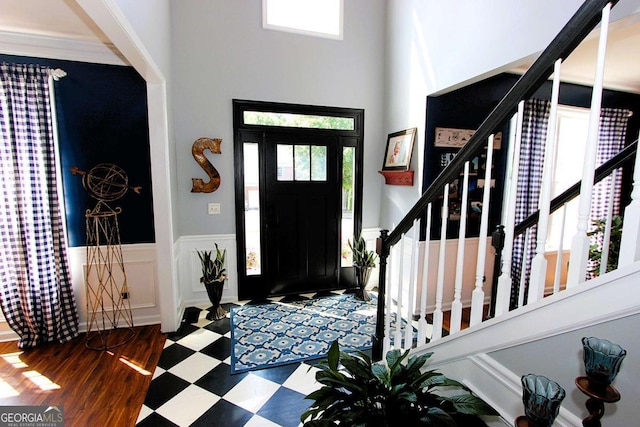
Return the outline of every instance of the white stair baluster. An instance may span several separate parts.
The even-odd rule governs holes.
[[[398,271],[398,285],[396,315],[394,343],[394,348],[401,349],[402,348],[402,311],[403,289],[403,284],[404,280],[403,276],[404,272],[404,250],[405,236],[403,233],[398,246],[399,253],[398,260],[399,264]]]
[[[405,348],[411,348],[413,343],[413,323],[412,325],[415,303],[414,299],[415,291],[416,272],[418,263],[419,241],[419,237],[418,233],[419,229],[419,220],[415,219],[413,227],[412,245],[411,254],[411,266],[409,284],[409,289],[407,313],[407,323],[405,327]]]
[[[562,214],[561,229],[559,235],[559,239],[556,260],[554,281],[553,292],[554,294],[560,291],[560,284],[562,268],[563,258],[564,233],[565,229],[567,208],[567,203],[565,202],[562,209]]]
[[[445,266],[446,237],[448,214],[448,204],[449,184],[444,185],[443,198],[443,204],[441,214],[442,219],[439,250],[438,273],[436,289],[436,297],[435,306],[433,314],[433,326],[432,341],[438,340],[442,337],[443,319],[442,305],[444,284]]]
[[[606,216],[606,222],[603,239],[599,274],[602,275],[606,273],[607,269],[611,235],[611,229],[613,217],[613,209],[615,190],[616,180],[618,171],[614,170],[609,178],[608,202]]]
[[[394,248],[391,248],[391,256],[388,257],[388,261],[386,275],[386,280],[387,288],[385,306],[384,332],[383,347],[383,354],[387,353],[391,346],[390,327],[391,318],[392,302],[392,286],[391,282],[392,274],[393,263],[395,258],[393,255]]]
[[[424,250],[422,259],[423,265],[420,310],[420,318],[418,324],[418,345],[426,344],[427,336],[427,329],[428,325],[426,319],[426,311],[428,288],[429,262],[430,244],[431,219],[432,211],[432,205],[430,202],[427,206],[426,235],[424,245]]]
[[[503,219],[503,223],[505,226],[505,238],[502,259],[503,262],[501,275],[498,280],[498,287],[495,311],[495,317],[499,316],[503,313],[508,312],[509,308],[511,290],[513,282],[511,276],[512,258],[514,235],[517,188],[517,184],[519,171],[521,140],[522,140],[522,129],[524,110],[524,100],[518,104],[518,109],[515,120],[511,120],[511,130],[515,130],[513,149],[512,155],[510,157],[511,164],[507,196],[506,201],[507,206],[505,209],[506,213]]]
[[[567,283],[567,288],[571,288],[585,281],[588,259],[590,240],[587,234],[589,223],[590,209],[596,160],[603,85],[605,58],[611,2],[603,9],[600,30],[600,36],[598,48],[596,70],[593,84],[591,106],[587,140],[579,202],[577,231],[572,240],[571,251]]]
[[[468,196],[469,166],[469,161],[464,163],[463,185],[459,187],[458,191],[462,190],[462,197],[460,209],[460,223],[458,243],[456,263],[456,270],[454,298],[451,308],[450,333],[452,334],[461,330],[462,312],[463,307],[461,302],[462,294],[464,263],[464,257],[466,237],[467,204]]]
[[[640,151],[636,151],[633,179],[633,188],[631,194],[631,201],[624,211],[624,217],[622,234],[620,248],[620,253],[618,263],[618,267],[622,267],[630,264],[640,259]]]
[[[522,307],[524,304],[525,282],[526,278],[526,270],[527,258],[526,258],[528,251],[530,238],[530,234],[531,228],[527,228],[525,232],[524,245],[523,256],[521,266],[519,286],[518,297],[518,307]]]
[[[488,139],[485,173],[485,179],[482,203],[482,207],[476,269],[475,288],[472,293],[471,311],[470,320],[470,326],[478,324],[482,322],[483,309],[484,305],[484,295],[483,284],[485,277],[484,273],[486,256],[488,225],[488,217],[490,201],[491,177],[491,173],[493,158],[494,135],[492,134]]]
[[[555,62],[552,90],[551,103],[545,146],[545,154],[543,166],[543,171],[539,204],[539,217],[537,229],[536,252],[531,265],[531,272],[527,297],[527,304],[540,300],[544,297],[545,283],[547,266],[548,262],[545,256],[545,250],[547,235],[550,212],[551,190],[555,166],[555,158],[557,135],[556,131],[557,125],[557,116],[560,82],[560,74],[561,58]]]

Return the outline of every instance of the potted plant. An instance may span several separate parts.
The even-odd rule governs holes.
[[[353,238],[353,244],[349,239],[348,244],[352,252],[353,265],[355,268],[356,280],[358,288],[355,295],[356,298],[365,301],[370,301],[371,297],[366,290],[366,286],[368,282],[371,270],[375,267],[375,263],[377,259],[377,254],[373,251],[368,251],[366,247],[366,242],[363,237],[360,235]]]
[[[597,277],[600,273],[600,268],[602,256],[604,234],[607,224],[606,218],[592,221],[593,230],[587,233],[590,238],[594,238],[595,242],[589,246],[589,262],[588,273],[593,277]],[[607,261],[606,272],[610,272],[617,268],[619,256],[622,233],[623,219],[621,216],[613,216],[611,222],[609,249]]]
[[[201,262],[202,272],[202,276],[200,280],[205,286],[208,296],[212,305],[207,316],[207,320],[219,320],[226,317],[227,312],[224,308],[220,306],[220,302],[224,286],[224,282],[227,278],[225,266],[226,250],[221,251],[216,242],[215,247],[215,257],[212,257],[212,251],[197,251],[199,257]]]
[[[323,387],[305,397],[315,402],[302,414],[301,419],[305,427],[351,426],[383,427],[400,425],[407,426],[487,426],[479,415],[499,415],[496,411],[462,384],[434,371],[420,371],[432,353],[407,358],[409,351],[391,350],[386,355],[386,363],[374,364],[367,355],[361,352],[351,355],[339,351],[338,342],[333,342],[326,360],[319,364],[320,371],[316,372],[316,379]],[[436,394],[446,388],[462,390],[461,394],[448,393]]]

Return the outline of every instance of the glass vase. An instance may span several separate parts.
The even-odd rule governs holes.
[[[627,353],[622,347],[607,340],[593,337],[582,337],[583,349],[583,356],[586,374],[589,379],[589,385],[595,390],[603,391],[613,382],[619,371],[622,361]]]
[[[560,405],[566,394],[564,389],[557,383],[543,376],[532,374],[522,376],[521,380],[523,388],[523,401],[525,414],[529,421],[540,427],[551,427],[559,412]]]

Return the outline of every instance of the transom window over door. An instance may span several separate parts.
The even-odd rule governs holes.
[[[234,100],[237,246],[238,260],[239,296],[244,299],[295,293],[346,288],[354,285],[353,268],[350,263],[345,264],[346,241],[361,229],[362,183],[362,143],[363,111],[359,110]]]

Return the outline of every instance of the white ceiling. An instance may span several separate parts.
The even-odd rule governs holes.
[[[66,38],[81,41],[99,41],[107,43],[110,41],[106,37],[93,22],[73,0],[1,0],[0,31],[31,34],[35,35]]]
[[[0,0],[2,12],[0,16],[0,30],[12,33],[22,33],[84,41],[89,41],[109,43],[108,39],[73,0]],[[605,84],[607,88],[640,93],[640,74],[637,70],[637,61],[640,56],[640,23],[637,17],[631,17],[615,23],[611,26],[607,51],[607,63],[605,71]],[[586,39],[562,65],[562,77],[564,81],[590,85],[593,78],[595,54],[598,42],[597,37],[591,37]],[[511,71],[523,72],[528,64]]]

